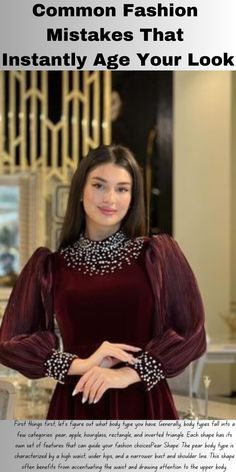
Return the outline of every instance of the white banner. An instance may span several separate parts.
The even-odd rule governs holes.
[[[88,0],[64,2],[55,0],[50,1],[14,0],[1,0],[0,11],[0,69],[41,70],[57,69],[90,70],[205,70],[234,70],[236,66],[236,51],[235,30],[236,0],[183,0],[155,2],[151,0],[135,0],[131,3],[118,0],[112,2],[108,0],[98,1]]]
[[[87,421],[45,421],[32,420],[28,421],[0,421],[1,442],[5,444],[1,449],[2,462],[4,471],[18,472],[22,470],[55,470],[112,471],[142,470],[155,471],[194,471],[205,472],[212,471],[235,472],[236,460],[236,421],[207,421],[203,420],[167,421],[111,421],[107,420]]]

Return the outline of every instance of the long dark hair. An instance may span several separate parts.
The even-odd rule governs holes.
[[[80,234],[84,232],[85,228],[85,215],[82,202],[81,201],[87,177],[90,171],[100,165],[106,163],[112,163],[126,169],[132,177],[132,191],[131,204],[127,214],[121,223],[122,231],[129,237],[133,237],[140,236],[145,234],[145,215],[144,202],[143,179],[140,168],[131,151],[126,147],[119,145],[103,145],[89,152],[88,156],[84,157],[81,161],[72,179],[66,212],[61,232],[59,246],[61,248],[73,243],[77,240]]]

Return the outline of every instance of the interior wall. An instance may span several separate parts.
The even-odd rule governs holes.
[[[231,234],[231,292],[232,310],[235,315],[235,322],[236,320],[236,70],[230,74],[232,74],[232,111],[231,134],[232,151],[231,168],[231,223],[232,227]],[[236,364],[232,369],[232,390],[236,393]]]
[[[232,73],[232,123],[231,127],[232,145],[232,153],[231,176],[231,219],[232,223],[231,240],[231,254],[232,258],[231,271],[231,299],[233,303],[234,309],[236,312],[236,71]]]
[[[175,72],[174,77],[174,229],[174,234],[184,251],[197,277],[203,298],[206,311],[207,329],[210,338],[222,338],[228,336],[229,330],[219,314],[229,312],[231,291],[231,184],[231,133],[232,119],[231,115],[232,105],[232,74],[228,72],[199,72]],[[207,366],[214,380],[213,388],[229,389],[231,382],[230,368],[220,366],[221,376],[217,375],[219,366]]]

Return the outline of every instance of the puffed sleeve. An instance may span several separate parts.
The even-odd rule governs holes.
[[[0,362],[6,366],[15,369],[27,377],[34,379],[46,376],[46,370],[45,361],[51,357],[53,350],[58,348],[59,341],[54,331],[53,320],[52,277],[50,257],[50,251],[45,248],[40,248],[35,251],[22,271],[11,293],[4,315],[0,330]]]
[[[151,238],[146,254],[146,267],[153,290],[156,308],[154,332],[153,338],[148,342],[140,356],[136,368],[149,391],[160,379],[173,377],[179,374],[194,360],[201,356],[206,349],[206,338],[204,324],[204,309],[196,279],[186,259],[175,240],[166,234]]]

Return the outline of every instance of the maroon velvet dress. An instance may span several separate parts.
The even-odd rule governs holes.
[[[88,357],[105,340],[116,343],[127,343],[140,347],[160,361],[166,378],[159,381],[150,391],[146,391],[142,380],[124,389],[108,389],[97,404],[81,403],[81,393],[72,398],[72,393],[79,376],[67,376],[65,384],[57,383],[50,405],[47,419],[173,419],[178,417],[166,379],[181,373],[191,361],[203,354],[206,346],[204,324],[204,315],[202,303],[195,278],[186,260],[175,241],[167,235],[150,238],[145,238],[139,257],[113,273],[99,274],[91,276],[68,266],[62,254],[58,252],[52,253],[45,248],[39,248],[33,255],[23,270],[11,295],[4,317],[0,333],[0,361],[7,366],[16,369],[29,378],[39,378],[45,376],[46,372],[45,362],[51,355],[53,348],[58,349],[59,340],[54,328],[56,319],[63,342],[64,351],[83,357]]]

